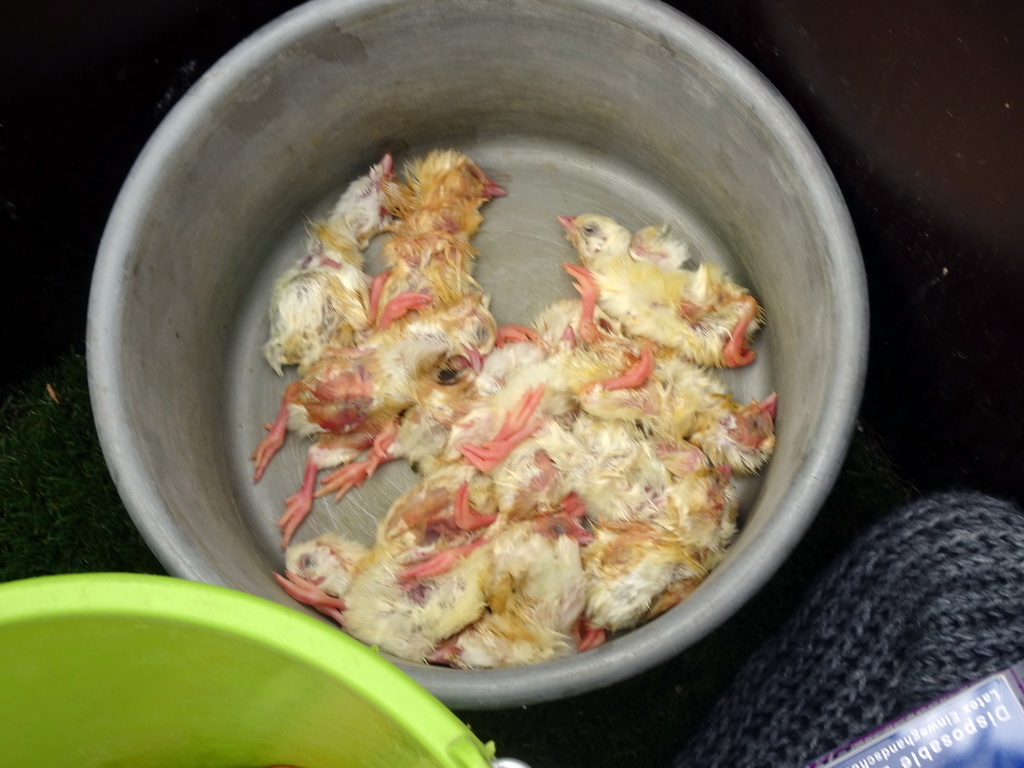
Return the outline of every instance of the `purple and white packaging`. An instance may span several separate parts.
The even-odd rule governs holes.
[[[807,764],[806,768],[964,768],[979,766],[1006,768],[1024,768],[1024,686],[1021,681],[1024,676],[1024,661],[942,697],[900,718],[848,745],[833,751]]]

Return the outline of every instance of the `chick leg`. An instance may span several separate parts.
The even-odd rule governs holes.
[[[593,626],[581,615],[573,627],[573,634],[577,642],[577,651],[582,652],[595,648],[604,643],[606,639],[606,630],[602,628]]]
[[[514,412],[507,414],[504,422],[494,439],[477,446],[470,444],[459,446],[459,450],[468,462],[483,472],[489,472],[499,465],[516,446],[539,429],[540,423],[532,419],[545,391],[544,385],[528,390]]]
[[[319,467],[312,458],[307,458],[302,484],[297,492],[285,500],[286,508],[284,512],[276,522],[276,526],[281,528],[282,534],[281,549],[286,549],[299,525],[303,522],[308,515],[312,507],[314,495],[314,490]]]
[[[399,578],[404,581],[441,575],[451,570],[459,560],[484,543],[485,539],[479,539],[468,544],[447,549],[416,564],[405,569],[399,574]]]
[[[502,347],[509,343],[516,343],[539,340],[540,337],[538,333],[532,329],[518,324],[505,324],[497,328],[495,342],[495,347]]]
[[[649,344],[645,344],[642,349],[638,361],[625,372],[619,376],[604,380],[590,383],[585,387],[584,391],[599,387],[606,391],[640,387],[647,381],[654,369],[653,353]]]
[[[256,463],[253,479],[254,484],[260,480],[273,457],[281,448],[285,440],[289,416],[288,405],[295,387],[295,382],[286,388],[278,413],[273,424],[265,424],[268,433],[259,444],[253,453],[252,458]]]
[[[404,292],[396,296],[386,304],[377,321],[377,327],[384,330],[393,322],[411,311],[423,308],[433,301],[433,297],[428,294],[417,292]]]
[[[756,354],[748,345],[746,339],[746,334],[750,324],[757,315],[759,308],[757,301],[752,296],[747,296],[740,300],[744,308],[739,320],[733,330],[723,349],[723,358],[727,367],[737,367],[746,365],[754,361]]]
[[[369,288],[367,317],[370,325],[374,326],[376,323],[380,300],[385,284],[391,275],[391,270],[386,270],[381,272],[374,277]]]
[[[425,660],[432,663],[442,664],[449,666],[455,666],[455,661],[461,654],[461,649],[458,642],[458,637],[457,635],[441,643]]]
[[[593,319],[599,293],[598,287],[591,272],[583,267],[566,262],[562,264],[566,272],[578,281],[573,285],[582,297],[582,307],[579,325],[580,335],[586,343],[592,343],[601,337],[601,333]]]
[[[320,489],[315,493],[316,497],[320,497],[332,492],[336,492],[335,501],[339,501],[348,491],[359,486],[374,473],[377,468],[383,463],[395,457],[389,452],[397,434],[397,423],[393,422],[374,438],[369,455],[366,459],[353,462],[331,473],[322,481]]]
[[[485,527],[497,520],[497,514],[487,515],[478,513],[470,507],[468,499],[468,490],[469,486],[468,481],[462,483],[459,489],[454,506],[453,517],[454,522],[461,530],[470,531]]]
[[[295,600],[311,607],[336,621],[340,625],[344,626],[344,618],[342,612],[346,609],[346,605],[342,599],[327,594],[318,588],[313,581],[286,570],[284,577],[276,572],[272,574],[284,591]]]

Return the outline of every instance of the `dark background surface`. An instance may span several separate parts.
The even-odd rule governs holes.
[[[675,6],[712,30],[750,60],[789,100],[820,145],[851,210],[868,273],[872,317],[871,356],[862,416],[908,481],[921,490],[957,484],[1024,497],[1024,397],[1017,395],[1024,368],[1024,114],[1024,5],[1011,0],[679,0]],[[72,349],[83,350],[88,287],[99,238],[116,193],[148,136],[189,85],[244,36],[298,3],[287,0],[156,0],[143,4],[112,0],[78,4],[62,0],[5,4],[0,29],[0,241],[5,291],[0,307],[2,391]]]
[[[909,492],[968,486],[1024,500],[1024,398],[1018,394],[1024,370],[1024,152],[1024,4],[991,0],[820,0],[679,0],[675,6],[719,35],[753,63],[788,99],[816,139],[839,183],[854,221],[868,272],[872,326],[868,381],[852,452],[821,516],[777,577],[735,619],[679,658],[618,686],[566,702],[498,713],[460,713],[478,734],[535,765],[647,765],[696,725],[739,663],[799,601],[799,588],[863,527]],[[0,398],[30,382],[23,397],[0,411],[0,488],[9,494],[0,522],[0,562],[8,576],[110,568],[159,571],[118,506],[91,432],[82,360],[89,281],[100,237],[114,197],[146,139],[184,91],[242,37],[297,4],[292,0],[153,0],[142,7],[125,0],[96,0],[90,5],[44,0],[0,9],[0,236],[4,294],[0,304]],[[60,394],[59,406],[42,391],[44,380]],[[32,460],[60,451],[57,462]]]

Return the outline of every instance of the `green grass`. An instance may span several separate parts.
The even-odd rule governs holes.
[[[165,572],[137,532],[120,500],[99,448],[88,396],[84,356],[70,352],[54,366],[27,380],[0,407],[0,497],[3,501],[0,519],[0,581],[43,575],[92,571]]]
[[[682,738],[697,728],[714,700],[748,656],[798,604],[809,582],[866,526],[911,495],[871,437],[858,430],[833,491],[805,538],[779,572],[741,611],[703,641],[677,657],[622,684],[560,702],[496,712],[456,712],[481,738],[497,742],[499,755],[519,757],[535,768],[589,768],[662,765]],[[93,571],[165,573],[132,524],[109,476],[97,440],[88,397],[84,356],[71,352],[55,365],[28,380],[0,408],[0,498],[4,499],[0,521],[0,581],[50,574]]]

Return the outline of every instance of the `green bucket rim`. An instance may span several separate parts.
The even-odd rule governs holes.
[[[319,670],[349,687],[404,729],[441,765],[453,768],[486,768],[494,756],[494,744],[481,742],[466,725],[410,676],[369,648],[336,629],[302,613],[257,596],[223,587],[167,576],[119,573],[84,573],[34,577],[0,584],[0,627],[20,623],[61,618],[97,616],[139,617],[181,622],[235,636],[271,648]]]

